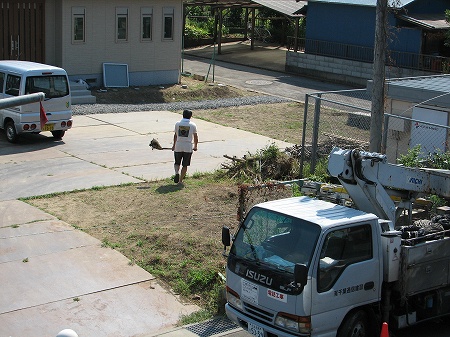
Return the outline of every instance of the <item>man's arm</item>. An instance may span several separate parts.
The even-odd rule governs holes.
[[[172,151],[176,150],[175,149],[175,145],[177,140],[177,135],[178,134],[174,133],[173,142]]]
[[[198,136],[197,133],[195,133],[193,134],[194,140],[194,145],[193,150],[196,151],[197,151],[198,140]]]

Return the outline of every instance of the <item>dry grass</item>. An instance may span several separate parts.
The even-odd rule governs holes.
[[[128,258],[160,279],[161,283],[206,309],[209,314],[216,313],[218,289],[222,286],[218,273],[224,273],[225,261],[222,255],[221,228],[224,224],[236,229],[237,199],[238,188],[236,182],[216,179],[214,175],[189,177],[183,189],[168,180],[138,184],[66,193],[28,200],[32,204],[99,239],[107,249],[115,248]],[[287,103],[236,107],[223,109],[194,111],[195,117],[293,143],[300,144],[301,140],[304,107],[301,103]],[[211,86],[185,77],[182,84],[188,84],[187,89],[177,85],[162,89],[153,87],[110,90],[106,93],[95,92],[99,103],[146,103],[179,100],[210,99],[217,97],[229,97],[255,94],[250,92],[228,87]],[[345,118],[330,114],[332,121],[330,131],[345,127]],[[351,131],[344,131],[348,136]]]

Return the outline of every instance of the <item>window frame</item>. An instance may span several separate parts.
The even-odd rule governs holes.
[[[373,259],[374,252],[372,226],[366,222],[355,226],[336,229],[327,233],[325,237],[322,245],[320,257],[317,269],[317,290],[319,294],[330,290],[347,267],[353,264],[366,261]],[[326,252],[330,253],[328,245],[331,238],[336,238],[341,240],[342,248],[338,249],[340,257],[331,256],[327,256]],[[363,252],[363,249],[354,248],[358,245],[369,245],[365,250],[370,253],[364,255],[360,255],[360,259],[351,255],[350,252]],[[368,234],[365,242],[356,236],[361,233]],[[323,263],[323,259],[327,258],[331,258],[331,264],[329,265]],[[326,282],[324,278],[328,277],[330,281]]]
[[[162,34],[162,40],[165,41],[173,41],[174,39],[174,8],[172,7],[164,7],[163,9]],[[166,34],[166,30],[167,26],[166,23],[166,19],[170,19],[171,20],[170,27],[170,34]]]
[[[153,39],[153,8],[151,7],[142,7],[141,10],[141,18],[140,23],[141,25],[140,30],[141,28],[141,33],[140,38],[141,36],[141,42],[151,42]],[[149,37],[144,37],[144,33],[146,33],[145,25],[144,23],[144,19],[148,19],[150,20],[149,27],[148,26],[149,31],[148,33]]]
[[[115,29],[115,39],[116,43],[124,43],[128,42],[129,36],[129,28],[128,30],[129,22],[128,7],[116,7]],[[121,28],[120,29],[119,25],[122,21],[122,19],[125,19],[125,27]],[[121,29],[123,29],[125,33],[124,32],[125,37],[124,38],[120,38],[121,34],[122,34]]]
[[[17,75],[10,74],[6,74],[5,89],[5,94],[11,96],[20,96],[21,78],[21,76]],[[15,81],[15,85],[16,84],[18,83],[18,87],[15,86],[8,89],[8,83],[10,83],[9,79],[14,77]],[[11,89],[15,91],[13,92],[9,91],[8,93],[7,90],[11,90]]]
[[[6,76],[7,75],[3,72],[0,72],[0,94],[3,94],[4,92],[4,84]]]
[[[81,44],[86,43],[86,12],[85,7],[72,7],[72,39],[71,37],[72,44]],[[81,28],[82,39],[76,39],[77,35],[77,31],[76,29],[77,25],[76,20],[78,20],[79,19],[83,20],[82,21],[82,30]]]

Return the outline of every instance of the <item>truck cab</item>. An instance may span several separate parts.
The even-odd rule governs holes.
[[[370,325],[371,304],[380,302],[383,277],[381,242],[382,227],[375,215],[346,207],[307,197],[296,197],[261,203],[251,209],[236,233],[228,255],[227,270],[227,298],[226,311],[229,318],[256,336],[336,336],[336,331],[342,331],[342,336],[347,336],[350,329],[363,329],[367,335],[374,329]],[[299,269],[305,270],[307,277],[301,282],[296,275]]]

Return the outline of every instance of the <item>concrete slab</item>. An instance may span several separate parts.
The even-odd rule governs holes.
[[[175,296],[164,289],[157,283],[152,275],[136,265],[131,264],[128,259],[113,249],[101,247],[101,242],[85,233],[21,201],[0,201],[0,285],[0,336],[54,336],[60,331],[66,328],[72,328],[81,336],[137,336],[168,329],[176,324],[182,316],[200,309],[194,305],[185,305]]]
[[[74,298],[106,290],[155,279],[152,275],[135,265],[130,264],[128,259],[115,250],[108,248],[102,248],[99,241],[96,246],[92,245],[54,252],[43,255],[35,255],[29,256],[27,262],[18,260],[2,263],[0,277],[0,300],[0,314],[66,299]],[[46,235],[47,245],[56,236]],[[17,240],[18,244],[24,244]],[[8,280],[15,280],[9,283]]]
[[[116,288],[90,294],[78,296],[76,301],[72,298],[64,299],[56,302],[48,303],[2,314],[0,318],[0,336],[11,336],[15,337],[24,336],[55,336],[59,331],[69,328],[77,332],[78,336],[116,337],[133,336],[143,336],[149,334],[156,334],[160,331],[167,331],[183,316],[198,310],[197,306],[183,304],[174,296],[161,287],[156,281],[147,281],[139,283]],[[34,291],[38,291],[35,286]]]
[[[0,175],[4,181],[9,183],[0,185],[0,200],[8,200],[20,198],[79,189],[90,188],[94,186],[107,186],[133,182],[134,183],[139,182],[140,180],[74,157],[64,157],[60,158],[43,159],[38,161],[5,165],[0,166]]]
[[[56,219],[55,217],[38,209],[23,202],[18,200],[11,200],[7,201],[0,201],[0,229],[15,225],[19,225],[33,222],[38,221]]]
[[[56,219],[52,220],[42,221],[15,226],[0,228],[0,263],[15,261],[21,261],[32,256],[38,256],[45,255],[76,248],[95,245],[96,246],[100,245],[98,240]]]

